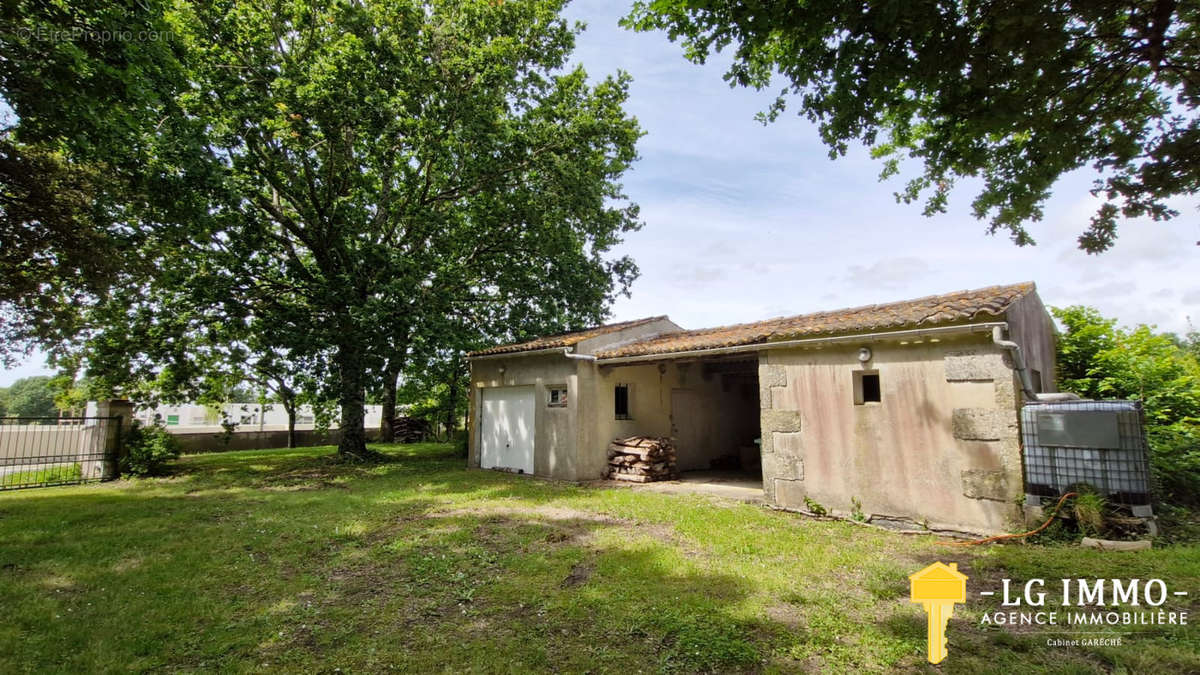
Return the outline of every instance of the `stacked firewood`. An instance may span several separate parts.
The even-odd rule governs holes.
[[[612,479],[633,482],[648,482],[673,479],[677,477],[675,444],[672,438],[635,436],[627,438],[614,440],[609,447],[609,475]]]
[[[413,443],[425,441],[431,435],[431,428],[429,422],[422,418],[400,416],[393,419],[394,442],[403,443]]]

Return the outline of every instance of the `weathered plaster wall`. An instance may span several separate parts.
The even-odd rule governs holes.
[[[1042,302],[1035,292],[1016,300],[1010,307],[1006,315],[1006,320],[1009,325],[1009,339],[1020,344],[1027,367],[1039,371],[1042,392],[1057,392],[1056,379],[1056,350],[1055,346],[1056,332],[1053,321]]]
[[[584,477],[602,477],[607,461],[607,447],[611,439],[636,435],[673,436],[673,391],[680,389],[695,392],[699,409],[682,413],[689,419],[702,425],[697,447],[678,447],[679,470],[709,469],[712,458],[736,452],[739,446],[752,441],[757,435],[757,406],[753,390],[743,392],[741,378],[714,373],[706,374],[702,362],[668,362],[660,369],[658,364],[633,365],[597,368],[592,378],[581,375],[581,381],[589,381],[588,411],[580,418],[591,422],[588,430],[582,437],[580,466]],[[618,420],[615,416],[614,388],[619,384],[630,384],[631,420]]]
[[[533,385],[535,394],[534,475],[565,480],[578,480],[577,450],[579,434],[579,363],[591,370],[591,363],[567,359],[559,353],[538,355],[515,355],[511,357],[473,361],[471,372],[471,391],[469,423],[469,449],[468,466],[479,467],[479,432],[477,414],[480,404],[482,388]],[[568,390],[568,406],[551,408],[547,406],[547,389],[565,385]]]
[[[574,352],[582,354],[591,354],[603,349],[612,348],[616,346],[655,335],[680,331],[682,328],[667,318],[663,318],[655,321],[625,329],[615,333],[606,334],[582,341],[575,345]]]
[[[531,385],[535,387],[535,426],[534,475],[565,480],[585,480],[603,476],[607,462],[607,452],[613,405],[611,390],[606,398],[598,396],[597,367],[587,360],[570,359],[557,351],[540,354],[515,353],[504,357],[478,359],[471,361],[471,391],[468,427],[469,449],[468,466],[479,467],[478,412],[482,388]],[[655,334],[678,331],[680,327],[666,318],[583,341],[571,348],[575,354],[590,354],[607,347]],[[635,422],[620,426],[636,429],[643,422],[652,425],[658,419],[649,398],[643,400],[640,392],[635,397]],[[568,390],[568,406],[551,408],[546,404],[548,388],[565,385]],[[605,400],[609,409],[605,418],[603,407]],[[602,418],[609,424],[599,425]]]
[[[984,335],[907,345],[884,342],[869,344],[874,356],[865,366],[856,359],[859,344],[808,350],[770,350],[760,356],[760,387],[764,488],[768,498],[785,507],[805,508],[805,496],[838,513],[851,513],[853,497],[861,500],[864,513],[902,518],[939,527],[986,531],[1001,531],[1017,520],[1022,489],[1015,375],[1002,352]],[[882,402],[854,405],[853,372],[860,369],[879,371]]]

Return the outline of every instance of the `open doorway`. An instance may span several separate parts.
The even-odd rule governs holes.
[[[756,483],[761,487],[761,471],[758,366],[757,358],[742,358],[717,359],[693,362],[680,368],[689,372],[681,380],[681,386],[671,389],[671,432],[676,441],[677,464],[684,482],[734,482],[747,485]]]

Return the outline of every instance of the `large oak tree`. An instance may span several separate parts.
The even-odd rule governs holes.
[[[277,0],[263,3],[229,1],[138,5],[159,12],[172,48],[155,50],[155,63],[179,77],[137,79],[137,68],[120,70],[120,82],[145,85],[153,94],[130,96],[162,114],[116,118],[133,130],[137,153],[114,153],[112,174],[131,176],[119,230],[130,233],[119,251],[151,274],[123,274],[86,305],[73,333],[40,338],[43,345],[64,338],[95,389],[162,392],[171,398],[200,397],[226,374],[275,372],[281,364],[302,364],[318,395],[340,402],[343,455],[364,457],[364,393],[396,371],[410,344],[429,343],[451,318],[474,317],[572,326],[600,318],[616,293],[624,292],[637,272],[631,260],[609,253],[623,233],[639,227],[636,208],[622,193],[618,181],[635,157],[640,128],[623,110],[629,80],[623,74],[590,82],[582,68],[565,68],[578,28],[560,19],[561,0],[505,3],[486,0],[332,2]],[[55,113],[31,99],[16,111],[30,129],[55,129]],[[60,132],[105,123],[94,115],[79,119],[64,112]],[[76,50],[73,76],[86,80],[94,55]],[[86,147],[62,144],[82,163],[99,158]],[[59,93],[61,77],[42,82],[28,72],[30,83]]]

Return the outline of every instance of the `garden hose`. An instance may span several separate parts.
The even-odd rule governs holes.
[[[1038,533],[1047,528],[1057,515],[1063,504],[1067,499],[1074,496],[1078,496],[1077,492],[1068,492],[1061,497],[1050,516],[1041,526],[1035,529],[1024,533],[1016,534],[1003,534],[976,540],[961,542],[949,542],[949,545],[956,546],[972,546],[989,543],[1002,540],[1024,538]]]

